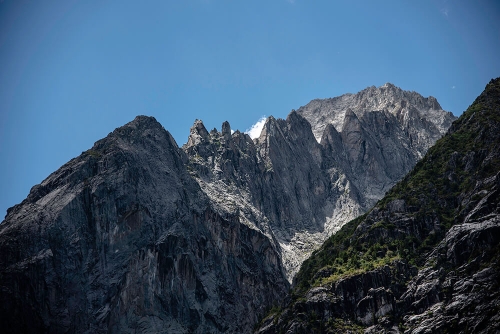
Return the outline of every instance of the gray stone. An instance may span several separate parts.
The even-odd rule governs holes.
[[[274,315],[271,322],[266,318],[255,332],[260,334],[281,332],[294,333],[312,332],[339,333],[348,331],[371,333],[500,333],[500,163],[500,77],[491,81],[469,109],[454,123],[441,142],[430,150],[411,172],[365,215],[352,223],[350,231],[343,231],[342,240],[334,237],[309,259],[308,264],[294,282],[293,298],[285,303],[279,315]],[[357,274],[335,277],[330,265],[336,262],[337,246],[344,249],[343,255],[353,256],[357,250],[363,260],[374,265],[373,258],[382,257],[370,253],[369,248],[378,244],[393,247],[399,257],[386,265],[369,271],[361,265]],[[347,137],[354,148],[360,132],[360,116],[347,110],[345,126],[357,135]],[[326,128],[332,143],[339,142],[331,126]],[[354,152],[355,158],[360,156],[359,152]]]
[[[306,106],[290,113],[286,120],[268,117],[259,137],[253,141],[246,135],[236,132],[231,136],[229,124],[225,122],[220,133],[215,130],[211,132],[209,140],[201,141],[206,131],[200,121],[196,121],[187,142],[182,148],[189,157],[193,176],[221,213],[239,212],[240,220],[252,227],[260,230],[272,240],[280,251],[287,277],[291,281],[303,261],[330,236],[341,228],[345,223],[366,211],[415,165],[418,160],[433,143],[444,134],[454,117],[451,113],[443,111],[434,98],[424,98],[414,92],[406,92],[389,84],[376,89],[371,87],[358,93],[325,100],[314,100]]]
[[[69,332],[82,333],[111,332],[232,333],[249,332],[266,311],[284,300],[291,280],[304,260],[326,239],[348,221],[369,209],[392,185],[408,171],[431,144],[444,133],[451,115],[441,110],[435,99],[425,99],[389,85],[334,99],[336,103],[312,101],[308,106],[320,105],[310,113],[307,106],[289,114],[286,120],[269,117],[259,138],[254,140],[239,131],[232,132],[228,122],[224,122],[219,133],[216,128],[208,132],[200,119],[195,121],[186,144],[180,149],[167,131],[153,118],[142,116],[116,130],[32,188],[27,198],[9,210],[0,227],[0,320],[3,332]],[[333,298],[332,305],[322,315],[349,310],[366,324],[372,324],[370,317],[381,317],[395,309],[394,296],[401,295],[396,285],[387,283],[387,268],[364,275],[369,285],[348,279],[326,290],[311,292],[312,304],[297,312],[312,309],[319,312],[324,301]],[[486,192],[479,203],[466,202],[473,208],[468,220],[476,220],[495,196]],[[472,169],[485,157],[478,153],[464,158]],[[394,203],[394,210],[405,211],[405,203]],[[297,322],[291,331],[300,332],[305,328]],[[408,292],[408,303],[413,304],[417,297]],[[381,108],[392,103],[400,107]]]
[[[213,210],[209,199],[186,169],[187,157],[170,135],[153,118],[140,116],[96,143],[93,148],[67,163],[31,191],[27,199],[10,210],[5,220],[0,226],[0,320],[3,332],[130,333],[134,332],[211,333],[228,333],[249,332],[254,324],[275,301],[283,298],[288,287],[281,265],[280,256],[274,245],[264,234],[241,223],[237,215],[222,215]],[[200,145],[208,138],[199,122],[196,129]]]

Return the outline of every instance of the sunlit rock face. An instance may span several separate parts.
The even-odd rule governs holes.
[[[316,99],[296,111],[310,122],[315,136],[319,142],[327,125],[331,124],[340,132],[346,120],[346,113],[350,110],[360,118],[375,111],[383,112],[388,115],[395,116],[399,125],[406,130],[409,131],[407,141],[411,138],[413,145],[422,154],[448,129],[455,118],[451,113],[443,110],[437,100],[431,96],[426,98],[414,91],[405,91],[389,82],[380,87],[371,86],[355,94],[345,94],[338,97],[326,99]]]
[[[253,140],[246,134],[235,131],[231,137],[228,122],[224,123],[220,133],[215,129],[209,133],[198,119],[193,126],[188,140],[183,149],[189,157],[192,174],[206,194],[216,203],[222,212],[234,213],[237,208],[241,221],[258,228],[276,243],[281,252],[283,264],[290,281],[303,261],[329,236],[350,220],[367,210],[413,167],[431,145],[444,134],[455,118],[450,112],[443,111],[434,97],[424,98],[419,93],[404,91],[389,83],[378,88],[370,87],[356,94],[347,94],[333,99],[315,100],[288,115],[286,120],[269,117],[266,122],[259,137]]]
[[[289,285],[282,270],[280,254],[268,237],[258,230],[241,223],[237,214],[219,214],[186,168],[188,159],[169,134],[151,117],[137,117],[134,121],[116,130],[89,150],[69,162],[32,189],[27,199],[10,209],[0,228],[0,322],[4,333],[50,332],[88,333],[167,332],[171,333],[248,332],[265,310],[270,308],[276,300],[282,299]]]
[[[500,77],[491,81],[483,92],[460,118],[454,122],[444,137],[428,150],[423,159],[372,208],[365,214],[349,222],[305,261],[295,277],[290,298],[286,299],[280,310],[270,313],[259,325],[255,333],[387,333],[500,333],[500,111]]]
[[[268,118],[259,137],[254,139],[239,131],[232,132],[229,122],[223,122],[221,129],[208,131],[200,120],[195,121],[185,146],[179,148],[173,138],[154,118],[141,116],[114,131],[34,187],[24,201],[10,209],[0,227],[0,322],[4,332],[99,333],[159,332],[180,333],[249,333],[267,311],[284,300],[291,282],[304,260],[329,236],[350,220],[367,210],[411,168],[437,138],[443,134],[453,116],[441,110],[437,101],[388,85],[337,98],[343,101],[359,95],[343,108],[317,107],[310,114],[307,110],[315,101],[282,119]],[[378,290],[371,293],[374,299],[389,300],[391,292]],[[369,302],[360,317],[367,317],[371,309]],[[384,100],[396,105],[388,109]]]

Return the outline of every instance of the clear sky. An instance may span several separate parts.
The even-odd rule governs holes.
[[[73,157],[90,148],[94,142],[141,114],[154,116],[174,137],[179,145],[186,142],[190,127],[196,118],[202,119],[209,130],[228,120],[233,129],[247,130],[263,116],[285,117],[290,111],[308,103],[311,99],[333,97],[390,82],[406,90],[414,90],[425,96],[434,95],[443,107],[458,116],[469,106],[491,78],[500,76],[500,1],[491,0],[379,1],[251,0],[148,0],[144,1],[112,0],[0,0],[0,221],[7,208],[22,201],[32,187]]]

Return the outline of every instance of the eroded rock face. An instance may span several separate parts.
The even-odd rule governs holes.
[[[447,130],[456,118],[449,112],[444,111],[433,96],[426,98],[415,92],[402,90],[392,84],[388,83],[380,87],[369,87],[356,94],[348,94],[329,99],[316,99],[296,111],[308,120],[311,124],[314,135],[318,141],[322,140],[327,126],[331,124],[337,131],[342,133],[342,139],[349,153],[349,158],[355,178],[353,181],[358,189],[362,189],[362,192],[368,201],[367,209],[375,204],[393,184],[408,172],[425,153]]]
[[[469,108],[451,127],[447,134],[433,146],[415,168],[366,214],[348,223],[305,262],[295,278],[293,292],[285,307],[278,312],[270,315],[263,321],[257,333],[299,333],[310,332],[343,333],[496,333],[500,331],[500,148],[500,78],[491,81],[483,92]]]
[[[321,135],[315,137],[318,123],[294,111],[285,120],[269,117],[259,138],[252,140],[246,133],[232,132],[228,122],[224,122],[220,130],[207,131],[201,121],[195,121],[186,144],[180,150],[168,132],[152,118],[141,116],[96,143],[94,147],[66,164],[32,189],[26,200],[11,209],[0,226],[0,323],[6,332],[71,332],[84,333],[107,332],[234,333],[249,332],[266,311],[284,300],[291,280],[304,260],[329,236],[350,220],[364,212],[416,163],[412,142],[419,142],[411,127],[416,118],[409,113],[389,113],[379,109],[361,114],[356,104],[342,114],[342,127],[327,121]],[[357,317],[368,324],[371,316],[394,311],[396,307],[392,299],[399,292],[381,283],[358,294],[348,291],[355,283],[348,280],[326,294],[345,294],[346,301],[331,307],[332,315],[341,307],[355,308],[358,303],[363,306]],[[386,271],[372,274],[374,282],[387,282]],[[410,112],[417,100],[405,99],[401,104]],[[478,153],[467,160],[472,169],[482,156]],[[435,101],[432,111],[446,118]],[[371,109],[377,94],[365,98]],[[421,114],[421,124],[435,124]]]
[[[190,144],[206,129],[199,129],[197,123],[192,127],[190,138],[183,148],[189,157],[192,174],[202,189],[212,200],[221,213],[238,212],[241,221],[253,228],[258,228],[272,240],[281,251],[284,267],[290,279],[307,255],[324,239],[327,216],[326,205],[334,206],[339,199],[350,198],[350,194],[343,194],[339,187],[345,187],[348,181],[336,177],[332,180],[330,175],[322,170],[323,148],[315,141],[308,122],[294,112],[285,120],[268,118],[261,135],[255,142],[247,135],[237,131],[230,137],[213,130],[208,141],[195,145]],[[352,216],[359,213],[359,208],[354,204],[355,209],[347,215]],[[337,192],[336,197],[329,196],[333,187]],[[339,184],[335,189],[332,181]]]
[[[209,199],[186,171],[187,158],[170,135],[151,117],[137,117],[134,121],[116,130],[88,151],[69,162],[32,189],[27,199],[10,210],[0,229],[0,320],[3,332],[61,332],[82,333],[111,332],[229,333],[248,332],[263,312],[283,297],[288,287],[281,265],[280,255],[271,241],[257,229],[241,224],[237,215],[221,215],[213,209]]]
[[[421,155],[448,129],[455,118],[450,112],[444,112],[435,97],[426,98],[414,91],[405,91],[389,82],[380,87],[371,86],[355,94],[346,94],[334,98],[314,100],[296,111],[311,123],[315,137],[319,141],[327,125],[332,124],[340,132],[345,122],[348,109],[360,118],[374,111],[378,111],[396,117],[401,126],[416,136],[411,136],[411,142],[417,142]]]
[[[263,231],[281,250],[283,264],[290,282],[298,270],[302,262],[327,238],[347,222],[369,209],[400,179],[411,169],[425,152],[447,129],[454,117],[451,113],[443,111],[434,98],[425,98],[414,92],[405,92],[389,83],[379,88],[370,87],[355,95],[348,95],[326,100],[314,100],[306,106],[290,113],[286,120],[269,117],[259,137],[252,141],[249,136],[238,131],[231,135],[230,126],[225,122],[220,133],[215,129],[208,133],[201,121],[197,120],[183,149],[189,157],[192,174],[221,212],[231,213],[237,210],[242,221]]]

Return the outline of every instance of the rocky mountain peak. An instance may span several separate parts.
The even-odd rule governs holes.
[[[190,134],[187,141],[187,145],[188,147],[200,144],[209,141],[209,134],[202,121],[197,119],[194,123],[192,127],[190,129]]]
[[[256,140],[258,142],[264,142],[269,136],[273,136],[275,135],[277,130],[276,129],[278,128],[277,121],[274,117],[275,116],[269,116],[266,120],[264,125],[259,136]]]
[[[332,124],[328,124],[325,128],[320,142],[321,146],[325,146],[329,145],[332,147],[328,150],[335,152],[340,152],[342,143],[342,139],[339,132],[338,132]]]
[[[294,110],[286,117],[287,128],[289,129],[291,135],[301,139],[305,143],[310,143],[314,141],[314,135],[313,135],[310,123],[303,117]]]
[[[231,129],[230,125],[228,121],[224,121],[222,124],[221,131],[222,137],[226,139],[227,141],[230,137],[231,139]]]
[[[131,127],[140,128],[144,129],[163,128],[163,127],[153,116],[139,115],[138,115],[130,122],[121,127],[117,128],[120,129],[124,127]]]
[[[428,104],[429,102],[430,108],[430,109],[435,110],[442,110],[442,109],[441,105],[438,102],[436,98],[432,96],[429,96],[427,99]]]
[[[393,84],[389,82],[386,83],[380,87],[382,88],[397,89],[395,88],[400,89],[397,87]]]
[[[177,143],[173,137],[154,117],[148,116],[137,116],[134,120],[122,126],[117,128],[106,137],[96,142],[93,147],[88,151],[93,152],[99,152],[100,155],[104,154],[116,146],[122,149],[131,149],[136,144],[147,145],[148,142],[153,142],[155,147],[172,150],[172,147],[177,147]]]
[[[152,116],[147,116],[141,115],[135,117],[135,119],[128,123],[114,130],[111,135],[114,135],[124,137],[130,137],[130,138],[142,136],[145,132],[152,133],[155,131],[158,132],[165,132],[165,130],[161,124]]]
[[[346,121],[347,122],[354,121],[359,121],[359,120],[356,114],[351,108],[347,108],[344,114],[344,125]]]
[[[34,187],[27,199],[10,211],[0,229],[0,323],[13,332],[157,332],[200,333],[205,332],[222,333],[249,332],[263,312],[281,300],[303,261],[329,237],[349,221],[367,210],[417,163],[419,157],[444,131],[448,115],[441,110],[423,107],[429,101],[387,84],[379,88],[371,87],[357,94],[346,94],[332,99],[316,100],[298,110],[293,110],[286,119],[268,118],[259,137],[254,140],[239,131],[232,133],[229,122],[208,132],[201,120],[194,121],[186,144],[180,149],[170,134],[152,117],[140,116],[114,131]]]
[[[500,317],[498,310],[500,299],[500,166],[500,79],[494,79],[486,86],[485,90],[452,126],[447,133],[430,148],[422,160],[373,207],[365,214],[349,222],[336,234],[331,237],[304,263],[295,278],[293,291],[279,312],[272,313],[263,321],[257,333],[351,332],[356,333],[497,333],[500,329]],[[330,125],[325,132],[332,133]]]
[[[315,137],[319,141],[327,124],[333,124],[338,131],[341,131],[348,107],[359,117],[374,111],[382,111],[397,116],[402,129],[414,126],[408,116],[409,113],[414,113],[417,117],[424,118],[433,124],[431,129],[426,130],[426,126],[419,126],[418,131],[429,131],[432,138],[422,151],[418,151],[420,155],[445,132],[455,118],[450,112],[444,111],[434,97],[425,98],[421,95],[412,91],[405,91],[389,82],[378,88],[374,86],[369,87],[355,94],[345,94],[337,98],[312,100],[309,104],[298,109],[297,112],[307,119],[311,124]],[[436,138],[435,132],[440,133]]]
[[[281,250],[282,259],[288,279],[292,278],[301,262],[328,236],[350,219],[372,206],[391,186],[411,169],[428,147],[445,132],[436,130],[428,115],[421,116],[418,111],[411,103],[412,92],[405,92],[390,83],[378,88],[370,87],[357,94],[346,94],[336,98],[310,101],[316,107],[309,115],[306,109],[292,110],[285,120],[268,117],[258,138],[252,141],[248,136],[235,132],[231,137],[229,123],[223,123],[222,132],[211,131],[209,142],[192,144],[191,139],[183,148],[189,157],[194,175],[200,186],[218,206],[219,211],[229,213],[238,208],[241,221],[262,231],[276,242],[276,247]],[[309,117],[324,121],[323,140],[318,144],[314,124]],[[395,105],[387,104],[383,110],[371,110],[368,105],[378,99],[394,101]],[[331,105],[341,106],[342,110],[335,112]]]
[[[119,333],[132,331],[190,333],[251,331],[253,325],[274,302],[283,298],[288,285],[276,246],[264,233],[241,222],[236,210],[222,212],[194,179],[187,156],[175,143],[168,132],[152,118],[141,116],[114,131],[76,158],[71,160],[33,189],[27,199],[13,209],[0,226],[0,322],[5,333],[48,332],[96,333],[103,332]],[[220,147],[219,137],[208,140],[202,121],[196,121],[191,132],[191,146],[185,148],[203,162],[203,156],[211,158]],[[211,168],[226,176],[233,171],[222,161],[210,161],[218,166]],[[231,140],[225,152],[231,152]]]

